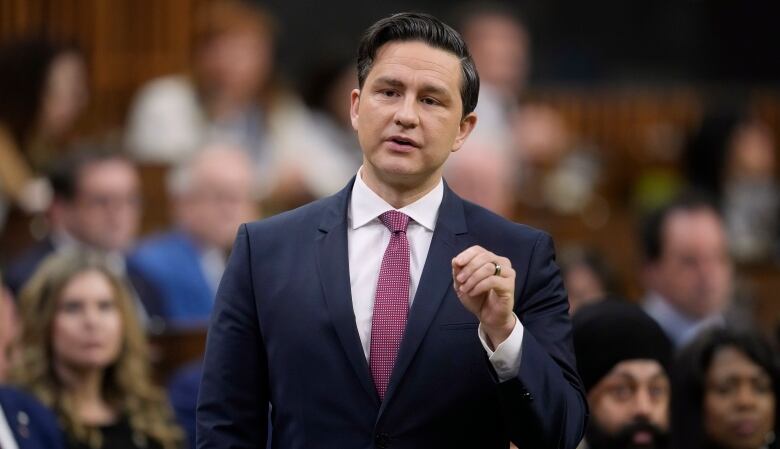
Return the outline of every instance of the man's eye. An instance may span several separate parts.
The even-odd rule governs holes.
[[[432,98],[428,97],[422,99],[423,103],[427,104],[428,105],[435,105],[440,103],[436,100]]]
[[[634,393],[633,388],[627,385],[614,385],[609,391],[612,396],[616,399],[622,401],[630,399]]]
[[[381,92],[383,95],[388,97],[392,97],[396,96],[396,91],[392,90],[385,90]]]

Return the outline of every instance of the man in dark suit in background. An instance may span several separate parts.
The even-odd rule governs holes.
[[[575,367],[567,300],[548,234],[513,223],[457,197],[441,180],[443,165],[449,154],[459,149],[475,125],[479,79],[465,44],[455,31],[430,15],[403,13],[380,20],[367,30],[358,53],[359,88],[351,93],[351,115],[365,158],[357,176],[339,194],[272,218],[241,227],[218,292],[208,339],[197,416],[198,448],[251,448],[263,446],[268,431],[264,424],[270,405],[274,448],[506,448],[510,441],[523,448],[575,448],[584,432],[587,405]]]
[[[126,253],[134,242],[139,229],[142,209],[141,187],[139,175],[133,162],[115,151],[98,146],[79,147],[62,158],[51,168],[49,176],[54,192],[54,200],[48,212],[50,231],[47,236],[12,262],[5,273],[7,284],[17,298],[25,283],[32,277],[42,260],[55,251],[71,247],[85,247],[104,253],[117,274],[128,279],[143,322],[153,331],[162,325],[162,304],[159,294],[150,281],[135,267],[127,261]]]

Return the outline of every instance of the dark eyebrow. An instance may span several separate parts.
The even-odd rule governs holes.
[[[421,90],[423,92],[427,94],[431,94],[437,96],[449,98],[450,96],[447,90],[437,86],[429,84],[425,84]]]
[[[380,84],[384,84],[393,87],[403,87],[404,83],[399,80],[395,78],[385,77],[381,77],[376,80],[376,83]]]
[[[449,98],[450,96],[448,92],[444,88],[431,84],[426,84],[421,87],[421,92],[425,93]],[[403,82],[395,78],[387,77],[381,77],[376,80],[376,84],[381,84],[392,87],[400,88],[406,86]]]

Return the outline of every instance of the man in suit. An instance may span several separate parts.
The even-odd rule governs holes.
[[[64,447],[64,440],[53,413],[47,409],[32,397],[20,391],[6,387],[0,387],[0,446],[4,449],[56,449]]]
[[[643,279],[647,291],[643,303],[644,309],[663,329],[676,347],[681,347],[694,338],[701,330],[711,326],[720,326],[726,323],[742,325],[749,322],[749,313],[745,313],[733,299],[734,291],[734,274],[726,234],[720,214],[712,202],[698,193],[686,192],[652,212],[643,223],[642,242],[644,256]]]
[[[134,164],[119,153],[100,147],[86,147],[77,149],[59,160],[50,171],[50,178],[54,191],[54,199],[48,213],[50,231],[47,236],[12,262],[5,273],[7,285],[17,297],[25,284],[32,276],[42,260],[55,251],[72,247],[85,247],[105,253],[114,270],[129,281],[143,321],[153,331],[161,321],[162,307],[158,292],[144,275],[135,267],[127,262],[126,253],[134,241],[139,229],[142,209],[140,179]]]
[[[168,194],[173,201],[176,229],[144,240],[131,254],[129,262],[150,280],[162,295],[166,322],[181,324],[206,323],[213,307],[217,287],[225,267],[227,255],[235,236],[235,230],[241,223],[258,218],[259,214],[254,195],[253,166],[246,152],[240,148],[225,144],[210,144],[205,146],[189,161],[171,172],[168,177]]]
[[[270,405],[274,448],[506,448],[510,441],[523,448],[575,448],[583,434],[587,409],[572,350],[567,301],[549,235],[511,222],[457,197],[441,180],[443,165],[449,154],[460,147],[476,123],[475,107],[479,88],[478,74],[460,35],[433,16],[403,12],[378,21],[364,35],[358,54],[358,88],[351,93],[351,116],[365,159],[356,177],[338,194],[286,213],[241,227],[220,286],[209,332],[197,416],[198,448],[255,448],[265,443],[265,421]]]

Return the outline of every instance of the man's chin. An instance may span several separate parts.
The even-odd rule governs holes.
[[[665,449],[667,446],[667,435],[657,427],[645,422],[638,422],[625,427],[621,431],[616,434],[609,434],[601,430],[595,422],[591,422],[586,438],[590,449]]]

